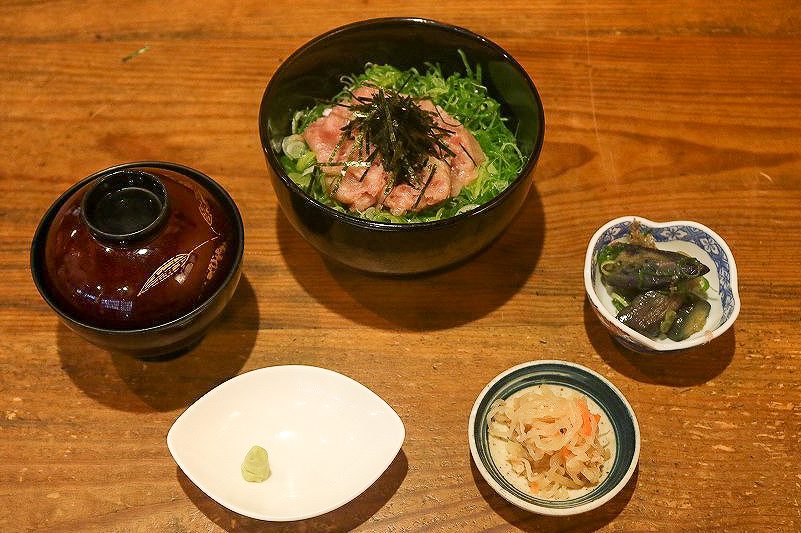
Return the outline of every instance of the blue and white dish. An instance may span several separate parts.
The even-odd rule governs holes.
[[[520,508],[540,514],[562,516],[577,514],[597,508],[610,500],[623,489],[633,475],[638,462],[640,450],[640,434],[636,416],[632,408],[621,392],[603,376],[583,366],[565,361],[551,360],[543,360],[524,363],[507,370],[495,377],[478,395],[469,418],[468,433],[471,454],[479,471],[488,484],[504,499]],[[489,431],[489,411],[497,400],[505,400],[527,388],[546,385],[560,389],[569,389],[585,395],[592,410],[598,412],[609,426],[608,445],[611,449],[611,458],[605,466],[605,473],[598,485],[577,493],[564,500],[554,500],[537,497],[522,488],[518,481],[503,473],[505,469],[493,453]]]
[[[691,221],[675,221],[659,223],[637,216],[626,216],[612,220],[600,228],[589,241],[585,258],[584,273],[585,289],[594,312],[616,341],[627,348],[642,353],[655,353],[681,350],[704,344],[719,336],[731,327],[740,311],[736,265],[732,253],[725,241],[716,233],[702,224]],[[710,285],[708,292],[711,310],[704,329],[682,341],[675,341],[665,338],[652,339],[621,323],[616,317],[617,313],[610,296],[602,282],[596,259],[601,247],[629,235],[629,225],[636,220],[641,228],[654,237],[657,248],[685,253],[697,259],[710,268],[706,277]]]

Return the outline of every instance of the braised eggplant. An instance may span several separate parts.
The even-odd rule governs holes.
[[[638,295],[625,307],[617,315],[617,319],[638,332],[650,337],[657,337],[662,331],[666,316],[670,317],[678,311],[685,299],[685,295],[675,292],[662,292],[650,290]]]
[[[684,340],[693,334],[702,330],[710,313],[711,307],[710,303],[704,299],[699,298],[694,296],[690,296],[687,301],[677,310],[674,322],[666,334],[671,340],[678,341]]]
[[[598,263],[603,283],[625,294],[632,294],[652,290],[664,290],[681,282],[702,276],[709,272],[709,268],[695,258],[676,252],[662,250],[629,243],[613,243],[603,248],[598,255]]]
[[[707,300],[708,280],[703,276],[711,270],[696,258],[682,253],[658,249],[654,238],[635,221],[630,224],[628,237],[604,246],[598,253],[596,259],[602,281],[609,292],[613,304],[618,311],[617,319],[637,332],[652,338],[666,338],[676,341],[681,341],[702,330],[705,325],[712,307]]]

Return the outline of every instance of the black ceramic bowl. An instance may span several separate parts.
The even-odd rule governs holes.
[[[244,231],[241,216],[235,203],[225,190],[209,177],[193,169],[173,163],[151,161],[121,164],[95,173],[76,184],[59,197],[43,216],[33,238],[31,249],[31,272],[36,286],[43,298],[58,315],[64,324],[92,343],[113,351],[124,352],[143,359],[160,359],[180,354],[198,343],[233,295],[240,278],[244,244]],[[188,190],[170,200],[169,214],[160,236],[150,235],[139,241],[132,241],[129,233],[119,242],[106,241],[90,223],[86,199],[120,176],[127,174],[133,179],[160,173],[162,182],[172,175],[186,185],[170,184],[174,193],[180,186]],[[193,217],[206,225],[216,234],[224,237],[224,246],[215,245],[204,253],[197,244],[192,248],[185,235],[194,227],[186,223]],[[158,267],[143,286],[135,274],[144,266],[125,262],[125,257],[135,257],[153,255]],[[156,280],[157,274],[165,272],[162,258],[191,257],[192,264],[180,271],[174,270]],[[86,293],[75,289],[78,284],[93,288],[96,279],[102,296],[90,296],[85,303],[80,297]],[[91,235],[77,222],[65,234],[58,229],[69,220],[84,221]],[[129,305],[129,314],[102,316],[102,312],[119,310],[120,302]],[[64,257],[52,251],[59,246],[68,248],[71,252]],[[110,298],[105,306],[93,307],[92,302],[106,297]],[[136,285],[128,295],[113,298],[129,285]],[[197,281],[205,290],[186,289]],[[110,259],[101,257],[105,251],[117,254]],[[148,320],[148,315],[155,317],[143,328],[141,320]],[[136,316],[136,309],[145,309],[144,316]],[[125,317],[131,318],[126,326]]]
[[[502,48],[485,38],[462,28],[418,18],[388,18],[363,21],[335,29],[314,39],[292,54],[278,69],[264,92],[259,115],[260,137],[274,188],[283,213],[302,236],[323,254],[357,269],[384,274],[411,274],[440,269],[476,254],[498,237],[522,206],[532,182],[531,174],[540,153],[544,134],[544,114],[540,98],[533,83],[522,67]],[[481,65],[484,84],[493,98],[500,102],[510,130],[516,133],[517,143],[527,162],[517,179],[494,199],[471,211],[439,221],[407,224],[373,222],[338,212],[311,198],[289,178],[274,147],[290,132],[293,113],[323,100],[329,100],[342,89],[341,75],[363,72],[366,63],[390,64],[401,69],[416,67],[424,71],[426,62],[441,64],[445,76],[465,70],[457,50],[464,52],[469,63]]]

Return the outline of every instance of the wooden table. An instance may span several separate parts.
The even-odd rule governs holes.
[[[801,9],[796,2],[530,2],[306,2],[65,1],[0,4],[0,194],[0,531],[415,531],[419,530],[798,531],[801,527],[801,280]],[[467,265],[436,275],[404,280],[367,277],[323,260],[290,226],[277,207],[257,137],[257,109],[263,89],[279,63],[301,44],[330,28],[358,19],[390,15],[424,16],[465,26],[498,42],[521,62],[540,89],[547,115],[546,139],[527,204],[501,239]],[[168,160],[192,165],[217,179],[238,202],[247,231],[244,277],[224,316],[196,351],[170,362],[147,364],[93,347],[60,324],[33,287],[28,266],[29,241],[44,210],[69,184],[115,163],[146,159]],[[220,382],[251,369],[286,363],[318,365],[341,372],[367,385],[397,410],[407,429],[404,447],[385,474],[359,498],[335,512],[299,523],[263,523],[234,514],[207,497],[175,466],[164,439],[174,419],[193,401]],[[639,418],[643,441],[639,468],[622,493],[600,509],[569,519],[552,519],[519,511],[494,494],[471,462],[466,435],[467,417],[476,395],[495,374],[520,362],[546,357],[584,364],[609,378],[627,395]],[[587,239],[608,219],[633,213],[656,220],[695,219],[713,228],[730,243],[739,268],[742,311],[735,327],[709,345],[674,356],[643,357],[616,346],[589,309],[581,277]]]

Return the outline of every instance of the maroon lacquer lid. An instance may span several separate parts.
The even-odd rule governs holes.
[[[190,174],[163,168],[143,166],[111,169],[77,190],[62,205],[53,217],[46,235],[43,280],[53,301],[61,311],[75,320],[92,327],[108,329],[141,329],[167,323],[188,313],[203,302],[221,286],[235,261],[237,225],[218,197]]]

